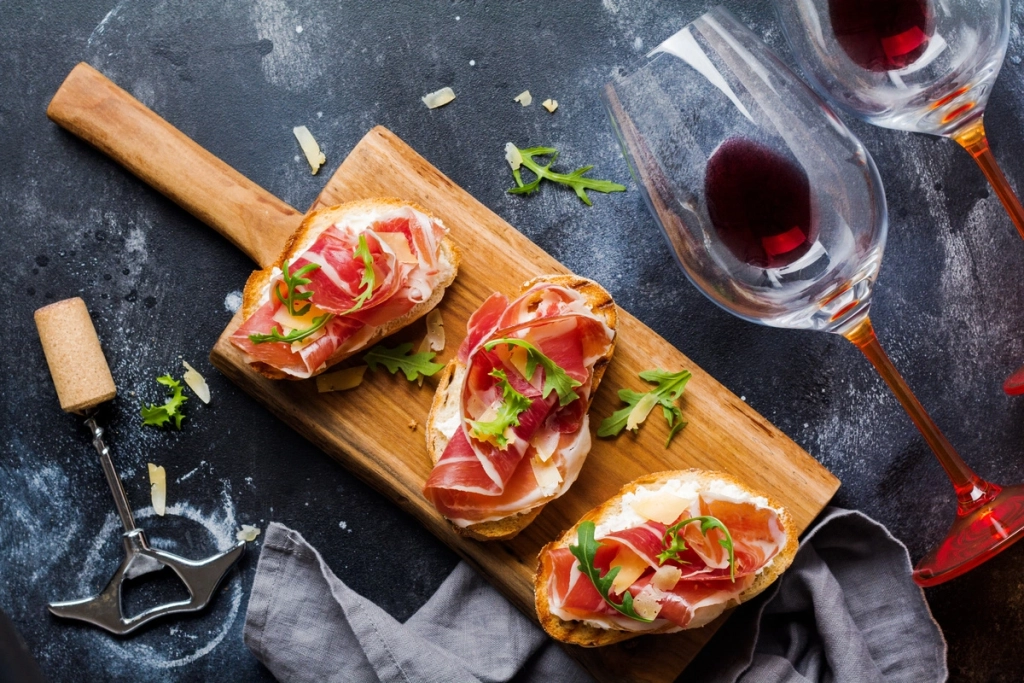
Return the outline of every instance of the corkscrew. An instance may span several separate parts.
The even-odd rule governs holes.
[[[244,552],[246,542],[240,541],[231,549],[202,560],[190,560],[168,552],[150,547],[144,530],[136,526],[128,500],[103,438],[104,430],[98,421],[98,406],[116,397],[116,389],[88,311],[82,298],[72,298],[55,303],[35,311],[36,324],[62,409],[85,416],[85,425],[90,433],[123,526],[122,540],[125,556],[112,578],[98,595],[84,599],[49,603],[48,610],[59,617],[84,621],[118,635],[126,635],[152,620],[168,615],[202,610],[209,604],[217,587]],[[177,575],[188,591],[190,598],[153,607],[133,616],[123,614],[122,587],[125,580],[134,578],[169,567]]]

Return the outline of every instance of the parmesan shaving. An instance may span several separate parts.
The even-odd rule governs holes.
[[[183,366],[187,369],[183,377],[185,382],[202,401],[207,405],[210,401],[210,390],[203,376],[188,363],[183,361]]]
[[[646,394],[641,398],[630,412],[627,419],[626,430],[636,430],[646,419],[652,410],[658,402],[658,395],[652,392]]]
[[[326,163],[326,158],[316,141],[306,126],[293,127],[293,133],[300,145],[310,167],[313,175],[317,174],[321,166]]]
[[[426,95],[421,98],[425,105],[430,109],[434,109],[445,105],[457,98],[451,87],[445,87]]]
[[[151,488],[151,498],[154,511],[158,516],[164,516],[166,511],[166,474],[165,469],[152,463],[148,463],[148,469]]]
[[[639,578],[649,566],[648,562],[629,549],[622,546],[609,566],[609,570],[621,567],[613,582],[611,590],[615,595],[620,595]]]
[[[658,591],[652,585],[648,585],[638,594],[633,603],[635,610],[642,618],[654,620],[661,611],[661,606],[658,601]]]
[[[563,479],[561,474],[554,462],[543,463],[536,458],[532,458],[531,463],[535,479],[542,495],[546,497],[554,495],[558,490]]]
[[[507,142],[505,148],[505,157],[513,171],[519,170],[521,167],[523,159],[519,149],[511,142]]]
[[[532,102],[532,96],[528,90],[521,93],[514,98],[514,101],[518,102],[524,107],[529,106]]]
[[[364,376],[368,366],[363,365],[346,368],[335,372],[315,376],[318,393],[323,393],[348,390],[357,387],[363,382]]]
[[[246,524],[242,524],[241,529],[236,532],[236,539],[240,541],[250,542],[254,541],[260,535],[261,531],[258,527]]]
[[[670,591],[674,588],[681,578],[682,571],[681,568],[671,565],[663,565],[657,570],[652,578],[651,584],[660,591]]]
[[[542,106],[550,113],[554,113],[559,105],[557,101],[553,99],[548,99],[542,102]]]
[[[645,519],[663,524],[670,525],[677,521],[684,511],[688,510],[695,499],[676,495],[673,491],[662,489],[642,498],[638,498],[632,502],[631,507],[634,512]]]

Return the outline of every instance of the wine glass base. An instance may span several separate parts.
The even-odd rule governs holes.
[[[1024,484],[1003,489],[990,501],[965,514],[959,514],[945,539],[918,563],[913,572],[913,579],[919,586],[928,587],[944,583],[973,569],[1007,548],[1024,536]]]

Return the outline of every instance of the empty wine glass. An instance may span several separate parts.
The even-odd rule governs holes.
[[[1010,216],[1018,232],[1024,237],[1024,209],[990,151],[983,123],[985,105],[1004,58],[1009,36],[1009,0],[773,0],[788,40],[801,67],[817,91],[843,109],[877,126],[937,135],[954,139],[975,159]]]
[[[886,235],[887,215],[882,185],[870,155],[823,102],[726,10],[718,7],[661,43],[646,59],[605,86],[603,96],[633,174],[687,276],[705,295],[734,315],[765,325],[825,331],[842,335],[863,352],[895,394],[936,455],[956,489],[959,513],[947,538],[917,565],[914,577],[920,585],[934,585],[966,572],[1017,540],[1024,528],[1024,487],[1000,488],[981,479],[965,464],[922,407],[880,346],[868,316],[872,288],[878,272]]]

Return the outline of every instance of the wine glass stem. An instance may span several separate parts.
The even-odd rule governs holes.
[[[869,318],[865,317],[843,335],[857,347],[871,363],[890,388],[933,451],[956,490],[960,514],[966,514],[983,503],[988,501],[998,493],[998,489],[976,475],[957,453],[952,445],[936,425],[895,367],[879,343]]]
[[[1024,208],[999,166],[989,147],[982,117],[974,121],[952,135],[953,139],[969,152],[979,166],[1000,200],[1014,224],[1019,234],[1024,238]]]

